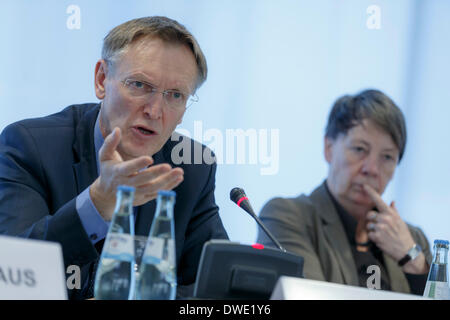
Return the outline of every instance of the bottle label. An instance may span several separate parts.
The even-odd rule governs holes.
[[[103,254],[105,258],[131,262],[134,258],[134,243],[133,236],[129,234],[110,233],[107,238],[107,241],[105,241],[105,246],[103,250]]]
[[[173,239],[167,239],[156,237],[149,237],[143,258],[143,262],[149,264],[156,264],[167,263],[173,266],[175,265],[175,247]],[[167,247],[165,249],[165,243]]]
[[[447,282],[433,281],[428,281],[426,284],[425,293],[425,297],[436,299],[439,299],[446,300],[450,299],[450,290],[449,286]]]

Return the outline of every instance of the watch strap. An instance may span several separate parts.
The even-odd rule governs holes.
[[[422,250],[422,249],[419,244],[415,244],[408,252],[403,258],[398,261],[398,265],[401,267],[407,263],[411,260],[415,259],[419,254]]]

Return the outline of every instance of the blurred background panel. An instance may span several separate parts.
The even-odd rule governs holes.
[[[229,200],[229,190],[235,186],[244,187],[257,212],[269,199],[276,196],[289,197],[311,192],[327,176],[327,166],[323,156],[323,136],[328,113],[334,101],[343,94],[353,94],[365,88],[377,88],[389,95],[405,113],[409,134],[405,156],[383,198],[387,201],[395,200],[400,213],[405,220],[422,228],[432,242],[436,238],[450,239],[450,172],[448,162],[450,156],[448,123],[450,118],[449,100],[450,48],[450,2],[446,0],[372,0],[324,0],[320,1],[258,0],[174,0],[120,1],[3,0],[0,5],[0,38],[2,42],[0,53],[0,130],[13,121],[54,113],[71,104],[97,101],[94,92],[94,66],[100,55],[103,37],[116,25],[134,18],[153,15],[164,15],[179,21],[194,34],[206,55],[209,68],[208,80],[198,91],[200,101],[188,109],[179,130],[214,148],[219,160],[216,188],[216,198],[224,224],[232,240],[251,244],[256,240],[257,228],[255,222]],[[243,144],[239,145],[235,135],[239,135]]]

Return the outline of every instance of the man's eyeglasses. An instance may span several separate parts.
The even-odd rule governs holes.
[[[181,92],[177,90],[170,90],[160,91],[153,85],[149,83],[144,81],[131,78],[128,78],[120,82],[128,89],[130,95],[136,97],[140,97],[149,99],[157,93],[161,93],[166,104],[168,106],[174,109],[181,109],[189,107],[193,103],[198,101],[197,95],[192,95]]]

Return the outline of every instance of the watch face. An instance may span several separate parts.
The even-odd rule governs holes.
[[[411,259],[415,259],[419,254],[422,250],[423,249],[419,246],[421,245],[417,245],[415,246],[410,250],[409,254],[411,257]]]

